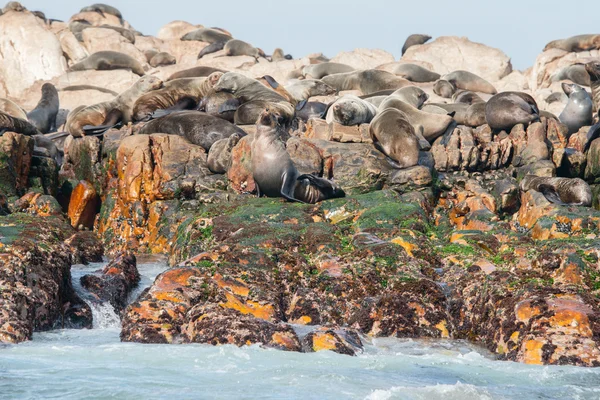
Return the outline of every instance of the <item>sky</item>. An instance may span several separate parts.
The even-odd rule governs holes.
[[[511,58],[514,68],[523,70],[533,65],[536,57],[549,41],[579,34],[594,33],[595,18],[585,18],[586,13],[598,13],[597,0],[578,0],[573,11],[564,0],[508,0],[496,1],[472,0],[298,0],[106,0],[106,3],[116,7],[136,30],[148,35],[156,35],[161,26],[175,20],[182,20],[210,27],[215,26],[227,29],[237,38],[261,48],[269,55],[277,46],[297,58],[320,51],[330,58],[341,51],[348,51],[358,48],[380,48],[400,57],[402,46],[407,36],[414,33],[428,34],[433,37],[444,36],[467,36],[470,40],[501,49]],[[83,7],[92,4],[94,0],[21,0],[22,4],[31,11],[43,11],[47,17],[66,21]]]

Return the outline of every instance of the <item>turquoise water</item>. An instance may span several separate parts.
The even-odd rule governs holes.
[[[92,330],[60,330],[36,334],[30,342],[0,347],[0,399],[330,399],[441,399],[445,400],[496,399],[600,399],[600,370],[574,367],[543,367],[496,361],[484,351],[461,341],[440,341],[377,339],[367,343],[364,353],[354,358],[329,352],[302,354],[263,349],[258,346],[239,348],[231,346],[214,347],[205,345],[148,345],[119,342],[118,320],[101,306],[94,306],[94,314],[97,319]],[[164,263],[141,263],[139,269],[143,276],[141,291],[165,268]],[[87,267],[73,266],[74,282],[80,276],[102,266],[94,265]]]

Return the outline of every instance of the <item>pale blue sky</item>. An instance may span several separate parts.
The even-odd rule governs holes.
[[[405,38],[412,33],[425,33],[434,37],[447,35],[466,36],[475,41],[499,48],[511,57],[515,68],[524,69],[532,65],[537,55],[550,40],[586,33],[597,33],[594,28],[598,10],[597,2],[593,0],[564,1],[516,0],[491,1],[481,0],[294,0],[197,0],[193,1],[175,0],[109,0],[105,3],[118,7],[126,19],[138,30],[146,34],[155,35],[161,26],[173,20],[184,20],[196,24],[222,27],[230,31],[235,37],[249,42],[270,54],[274,48],[280,47],[297,58],[313,52],[321,52],[330,57],[341,51],[362,47],[384,49],[399,57]],[[22,0],[22,4],[29,9],[42,11],[50,18],[66,20],[84,6],[92,4],[95,0]]]

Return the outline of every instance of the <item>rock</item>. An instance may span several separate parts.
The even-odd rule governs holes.
[[[8,197],[15,196],[23,194],[28,186],[28,178],[31,165],[31,161],[34,145],[34,140],[30,137],[11,132],[5,132],[0,138],[0,193]]]
[[[352,66],[357,70],[374,69],[383,64],[384,64],[396,61],[393,55],[383,50],[359,48],[352,51],[346,52],[341,52],[331,59],[330,62],[340,63]]]
[[[529,91],[529,84],[527,76],[520,71],[515,70],[510,73],[502,78],[499,82],[495,83],[495,87],[499,93],[505,91]]]
[[[386,184],[386,188],[391,188],[401,193],[409,192],[421,188],[431,186],[432,182],[432,177],[431,170],[427,167],[419,165],[404,169],[396,169],[391,173],[387,183]]]
[[[344,329],[334,329],[322,327],[308,333],[302,340],[303,347],[305,352],[332,351],[341,354],[353,356],[362,351],[362,343],[359,336],[355,331]]]
[[[71,261],[69,248],[64,244],[64,240],[72,234],[73,230],[62,217],[45,217],[22,214],[14,214],[0,218],[0,262],[3,266],[0,270],[0,280],[2,287],[0,294],[0,343],[16,343],[30,339],[33,332],[59,328],[91,328],[91,310],[75,293],[71,285],[71,277],[70,273]]]
[[[553,162],[549,160],[544,160],[535,162],[522,167],[518,168],[517,173],[517,177],[519,181],[525,176],[529,174],[538,176],[543,177],[552,177],[556,176],[556,168]]]
[[[60,42],[62,49],[64,53],[72,64],[79,62],[86,58],[90,54],[81,44],[76,38],[72,32],[68,29],[64,29],[59,32],[57,36]]]
[[[140,280],[140,275],[136,266],[136,257],[131,253],[120,253],[110,263],[106,265],[102,271],[101,275],[86,275],[81,278],[81,284],[89,292],[100,302],[109,302],[113,307],[117,313],[122,312],[128,304],[127,300],[130,293],[138,284]]]
[[[65,141],[64,146],[64,160],[60,173],[63,178],[71,179],[84,180],[88,182],[99,182],[101,174],[100,159],[100,150],[101,144],[97,136],[87,136],[79,138],[75,138],[69,135]]]
[[[87,264],[91,262],[101,262],[104,254],[104,249],[100,241],[94,232],[88,231],[81,231],[73,234],[72,236],[65,240],[65,244],[70,248],[72,258],[71,262],[74,264]]]
[[[587,153],[587,165],[585,171],[585,180],[591,183],[600,183],[600,138],[594,140],[591,144],[589,149]]]
[[[584,177],[585,169],[587,162],[587,158],[584,154],[579,151],[572,148],[565,148],[564,151],[564,156],[562,162],[559,169],[559,176],[570,177],[574,178],[577,177],[582,178]]]
[[[147,64],[146,56],[133,44],[119,33],[111,29],[97,28],[87,28],[82,33],[85,47],[90,55],[102,51],[116,51],[128,55],[141,63],[142,66]]]
[[[369,124],[363,124],[356,126],[345,126],[335,122],[328,124],[325,120],[319,119],[310,119],[307,124],[306,131],[304,135],[306,138],[313,139],[319,139],[344,143],[372,143],[369,131]]]
[[[42,216],[62,216],[62,209],[59,203],[54,197],[34,192],[29,192],[14,203],[14,210],[17,212],[22,212]]]
[[[101,13],[90,11],[85,12],[80,12],[75,14],[70,18],[69,23],[78,20],[84,20],[95,26],[107,25],[121,27],[125,28],[130,29],[131,27],[128,22],[114,15],[106,13],[101,14]]]
[[[250,134],[242,138],[232,150],[232,162],[227,174],[230,187],[238,193],[256,193],[256,184],[252,175],[252,147],[251,147],[253,138]]]
[[[66,64],[60,42],[53,33],[48,30],[39,19],[29,12],[10,12],[0,16],[0,83],[0,95],[18,97],[37,80],[49,80],[64,73]]]
[[[29,174],[29,186],[33,189],[49,195],[56,196],[58,192],[58,176],[59,168],[57,162],[54,158],[34,155],[31,161],[31,166]],[[33,150],[37,149],[35,146]]]
[[[472,42],[464,37],[441,36],[433,41],[420,46],[414,46],[408,49],[402,58],[403,61],[410,62],[417,61],[430,63],[433,67],[433,71],[443,75],[458,70],[467,70],[491,82],[497,82],[512,72],[512,66],[509,58],[500,50],[478,43]]]
[[[182,36],[190,32],[198,29],[202,27],[201,25],[193,25],[187,22],[183,21],[173,21],[160,28],[156,36],[158,38],[164,40],[175,39],[180,40]]]
[[[573,64],[581,63],[584,64],[590,61],[597,60],[600,56],[600,50],[595,50],[579,52],[568,52],[558,49],[550,49],[543,52],[538,55],[532,69],[531,77],[529,79],[529,86],[535,93],[540,89],[550,87],[553,81],[553,76],[557,74],[560,70]]]
[[[99,71],[93,70],[70,72],[59,77],[56,85],[60,95],[65,94],[59,90],[69,86],[90,85],[110,90],[117,93],[121,93],[126,90],[139,80],[139,76],[130,71],[122,70]],[[97,103],[91,98],[83,102],[76,105],[92,105]],[[61,103],[61,106],[66,107],[68,106]],[[38,100],[39,98],[39,90],[38,92]]]
[[[88,229],[92,229],[94,224],[95,217],[100,207],[100,200],[93,186],[89,182],[82,180],[74,189],[71,195],[68,211],[68,215],[72,226],[77,229],[81,226]]]
[[[506,214],[511,215],[518,211],[520,204],[520,192],[517,183],[512,179],[502,179],[494,182],[493,190],[492,193],[496,201],[497,211],[500,214]]]

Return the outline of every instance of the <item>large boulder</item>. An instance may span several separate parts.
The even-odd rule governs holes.
[[[41,21],[29,12],[11,12],[0,16],[0,96],[18,96],[32,85],[36,80],[49,80],[64,73],[66,65],[60,41]]]
[[[346,64],[351,66],[357,70],[373,69],[383,64],[394,62],[395,60],[394,56],[388,52],[378,49],[366,49],[360,48],[347,52],[341,52],[331,59],[331,62]]]
[[[0,138],[0,193],[8,197],[25,194],[23,193],[28,186],[28,179],[32,158],[34,146],[34,140],[30,137],[11,132],[6,132]]]
[[[114,51],[129,55],[143,65],[147,64],[147,60],[143,53],[133,44],[118,32],[111,29],[99,28],[87,28],[82,33],[84,44],[90,55],[102,51]]]
[[[550,49],[539,54],[533,66],[531,76],[529,80],[529,86],[534,91],[543,88],[547,88],[551,86],[553,82],[553,77],[562,69],[571,65],[579,63],[585,64],[590,61],[600,59],[600,50],[594,50],[579,52],[568,52],[558,49]]]
[[[479,43],[471,42],[467,37],[442,36],[429,43],[419,46],[414,46],[408,49],[401,59],[405,61],[425,61],[433,65],[433,71],[440,74],[444,74],[459,70],[465,70],[474,73],[491,82],[496,82],[512,72],[512,66],[509,57],[500,50]]]
[[[194,25],[190,23],[183,21],[173,21],[167,24],[160,28],[156,37],[160,39],[165,40],[175,39],[180,40],[182,36],[190,32],[198,29],[202,27],[201,25]]]

